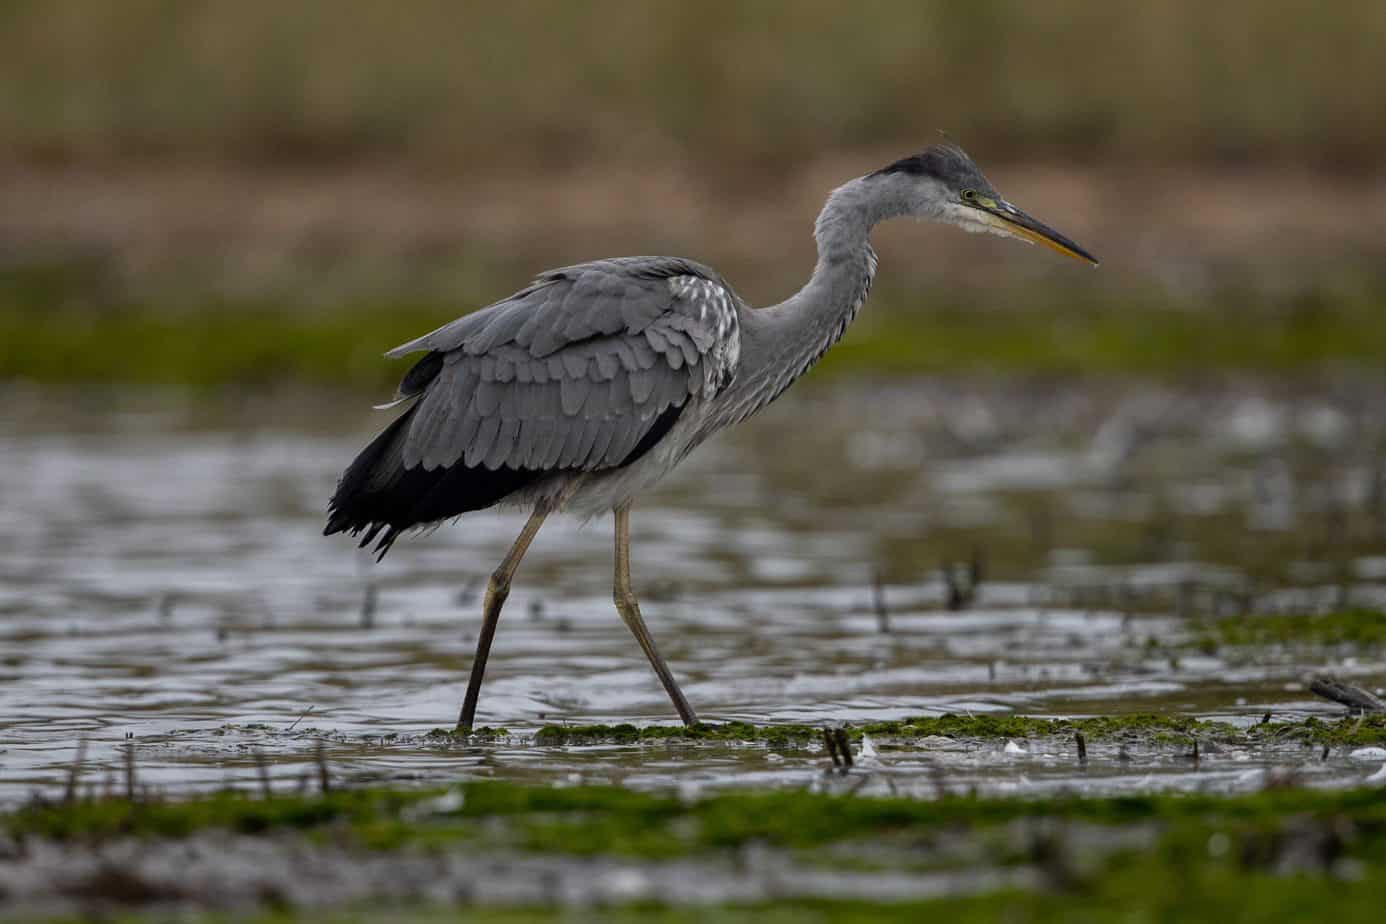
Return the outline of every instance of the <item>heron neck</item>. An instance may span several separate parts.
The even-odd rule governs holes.
[[[877,258],[869,243],[870,230],[879,222],[905,213],[905,204],[885,196],[870,176],[854,180],[833,191],[818,218],[814,230],[819,255],[811,278],[796,294],[776,305],[748,312],[743,322],[742,368],[764,402],[769,401],[818,361],[843,335],[867,298],[877,266]]]

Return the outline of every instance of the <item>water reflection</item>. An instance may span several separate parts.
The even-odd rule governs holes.
[[[635,574],[651,627],[703,718],[766,722],[864,720],[949,711],[1080,714],[1165,708],[1230,718],[1324,710],[1298,684],[1305,669],[1329,668],[1369,686],[1386,684],[1386,667],[1350,652],[1317,652],[1232,662],[1187,648],[1192,621],[1212,613],[1386,603],[1382,384],[1354,382],[1295,391],[1251,383],[1192,388],[948,381],[797,390],[757,420],[704,447],[634,513]],[[383,416],[319,395],[199,398],[167,393],[39,393],[16,390],[4,397],[11,423],[0,436],[0,801],[62,784],[80,739],[89,739],[87,780],[100,786],[132,735],[145,783],[171,789],[255,780],[255,753],[267,755],[277,783],[292,786],[324,738],[336,772],[364,779],[449,778],[469,774],[720,784],[806,785],[822,768],[818,758],[771,759],[762,748],[661,751],[533,748],[521,734],[549,722],[673,721],[668,702],[610,605],[609,521],[550,521],[520,571],[492,656],[478,720],[517,732],[512,744],[481,749],[438,749],[416,736],[455,720],[479,616],[479,587],[520,527],[520,515],[483,513],[399,544],[382,566],[321,533],[322,508],[340,468]],[[946,766],[958,785],[1054,787],[1074,783],[1068,757],[940,750],[888,757],[890,786],[933,786],[916,765]],[[1098,750],[1085,786],[1252,785],[1246,765],[1188,767],[1156,754],[1136,768]],[[944,575],[972,569],[983,578],[963,610]],[[891,631],[883,635],[871,583],[879,573]]]

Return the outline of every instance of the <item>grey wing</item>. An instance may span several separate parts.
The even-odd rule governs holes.
[[[739,354],[738,298],[712,271],[691,262],[669,258],[626,258],[579,265],[547,273],[518,294],[396,349],[389,355],[428,349],[411,388],[422,393],[402,450],[405,467],[431,469],[458,464],[493,469],[590,471],[622,465],[667,414],[695,397],[712,398],[731,380]],[[410,394],[409,375],[400,390]]]

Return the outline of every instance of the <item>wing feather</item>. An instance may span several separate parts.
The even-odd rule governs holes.
[[[561,428],[562,442],[561,451],[557,454],[556,467],[562,469],[574,469],[579,468],[579,450],[583,433],[581,420],[566,420]]]
[[[600,463],[605,461],[606,455],[613,439],[616,427],[616,422],[610,418],[594,421],[597,427],[596,436],[591,447],[586,456],[590,463]]]
[[[413,393],[422,393],[402,447],[405,468],[464,465],[536,471],[560,469],[593,470],[619,465],[637,448],[661,437],[670,424],[665,412],[696,398],[710,398],[733,377],[739,352],[739,300],[713,271],[675,258],[627,258],[579,265],[545,273],[522,292],[392,350],[391,355],[428,349],[438,371],[420,367]]]
[[[501,423],[494,441],[483,462],[484,467],[490,470],[495,470],[502,467],[514,455],[519,455],[517,451],[517,438],[521,422],[518,418],[501,418]]]
[[[475,413],[483,417],[491,416],[497,413],[505,395],[513,390],[500,383],[491,380],[487,377],[483,365],[482,374],[474,392],[472,405]]]
[[[568,417],[578,417],[591,385],[585,378],[565,378],[560,382],[563,414]]]
[[[474,442],[482,421],[482,418],[475,414],[468,414],[464,413],[461,417],[458,426],[455,445],[448,447],[449,464],[453,464],[464,455],[465,448]]]
[[[548,471],[557,469],[564,450],[569,428],[566,424],[560,425],[558,418],[550,418],[546,420],[549,432],[546,438],[546,448],[538,464],[531,467],[539,470]]]
[[[587,468],[586,462],[591,458],[593,449],[595,445],[602,426],[602,420],[584,420],[582,424],[582,438],[579,445],[577,457],[582,467]]]
[[[611,381],[621,369],[621,362],[615,350],[611,349],[598,350],[594,355],[594,363],[599,378],[604,381]]]
[[[548,450],[554,431],[551,418],[534,417],[525,419],[523,426],[524,437],[522,448],[523,467],[527,469],[539,469]]]
[[[584,351],[578,348],[561,351],[558,355],[562,362],[564,370],[568,378],[577,380],[586,378],[586,370],[589,358]]]
[[[657,372],[653,369],[642,369],[629,374],[631,397],[635,406],[644,407],[649,403],[654,392],[657,382]]]

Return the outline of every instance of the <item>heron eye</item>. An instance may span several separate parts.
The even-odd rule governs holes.
[[[962,199],[967,202],[975,202],[978,194],[975,189],[968,188],[961,191],[961,195]]]

